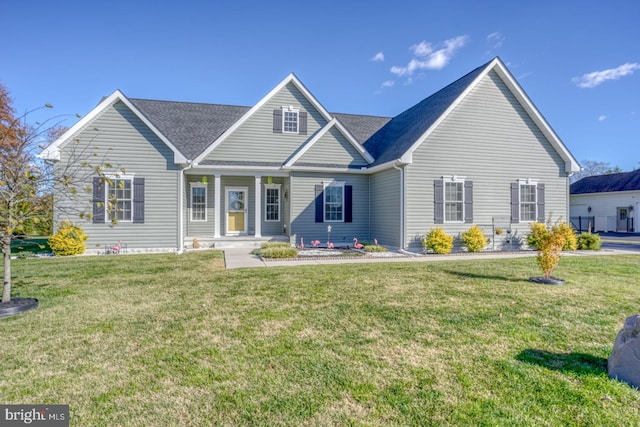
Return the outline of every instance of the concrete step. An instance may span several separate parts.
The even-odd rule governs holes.
[[[289,240],[288,236],[263,236],[260,238],[256,238],[253,236],[242,236],[232,237],[226,236],[221,238],[215,239],[211,237],[197,237],[200,248],[213,248],[217,249],[240,248],[259,248],[263,243],[268,242],[277,241],[288,242]],[[186,249],[193,249],[194,237],[185,238],[184,244]]]

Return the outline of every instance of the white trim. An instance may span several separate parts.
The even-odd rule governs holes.
[[[538,180],[528,179],[517,179],[519,188],[518,190],[519,204],[519,219],[520,223],[530,223],[537,222],[538,218]],[[534,220],[524,220],[522,217],[523,212],[522,205],[523,205],[522,198],[522,186],[534,186],[534,203],[533,201],[534,209]],[[531,202],[527,202],[528,205],[532,204]]]
[[[409,149],[408,152],[413,153],[462,101],[488,74],[490,71],[495,70],[496,72],[530,116],[551,144],[565,161],[565,172],[570,173],[576,172],[581,169],[579,164],[547,122],[500,59],[497,57],[489,63],[475,79],[458,97],[445,111],[416,141]]]
[[[282,114],[282,133],[289,134],[299,134],[300,122],[300,108],[291,106],[281,106]],[[295,131],[287,131],[285,125],[286,120],[285,119],[285,113],[295,113],[295,117],[296,129]]]
[[[274,88],[219,137],[193,161],[198,164],[205,159],[208,155],[260,109],[289,83],[293,83],[296,87],[303,95],[326,120],[330,121],[332,117],[329,113],[308,90],[292,72]]]
[[[105,210],[105,222],[112,221],[111,215],[113,214],[117,216],[117,203],[119,199],[115,198],[116,206],[112,212],[109,208],[108,210],[110,188],[113,187],[109,181],[115,181],[119,180],[126,181],[130,181],[130,193],[131,195],[129,200],[131,205],[130,210],[130,219],[117,219],[118,222],[129,223],[133,223],[134,213],[134,174],[117,174],[113,175],[105,175],[105,198],[104,202]],[[127,199],[121,199],[124,201]]]
[[[190,213],[189,218],[190,222],[206,222],[208,218],[207,208],[208,196],[208,183],[196,182],[190,182],[189,199],[189,207]],[[193,207],[193,188],[205,188],[204,197],[204,219],[194,219],[193,214],[194,214]]]
[[[261,194],[262,177],[258,175],[255,176],[254,197],[254,237],[258,238],[262,237],[261,232],[262,219],[261,214],[262,207]],[[248,200],[248,193],[247,198]]]
[[[285,163],[284,167],[291,167],[315,144],[334,127],[338,129],[347,140],[369,164],[374,162],[374,157],[360,144],[356,140],[340,122],[337,118],[333,118],[310,140],[296,153]]]
[[[189,162],[170,141],[134,106],[120,90],[116,90],[102,101],[92,110],[55,141],[44,149],[37,157],[46,160],[60,160],[60,152],[68,142],[72,136],[81,131],[105,111],[119,101],[123,102],[154,134],[170,148],[174,154],[174,163],[179,164],[185,164]]]
[[[443,222],[445,223],[454,224],[465,223],[465,178],[467,177],[452,175],[454,176],[442,176],[443,184],[442,188],[443,194]],[[455,201],[455,203],[462,203],[462,215],[460,220],[447,220],[447,206],[446,189],[447,183],[462,184],[462,201]]]
[[[264,214],[264,221],[271,223],[282,222],[282,195],[281,184],[264,184],[264,201],[265,199],[264,207],[265,205]],[[267,194],[268,189],[278,189],[278,197],[277,201],[278,209],[278,219],[275,220],[267,218],[267,204],[268,206],[267,199],[268,201]]]
[[[221,238],[221,218],[222,214],[221,203],[222,194],[221,185],[221,174],[215,174],[214,177],[214,238]]]

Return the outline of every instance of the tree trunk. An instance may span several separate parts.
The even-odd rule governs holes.
[[[10,302],[11,298],[11,245],[4,243],[2,246],[3,256],[4,274],[2,299],[2,303]]]

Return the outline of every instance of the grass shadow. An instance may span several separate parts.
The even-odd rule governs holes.
[[[565,373],[588,374],[596,374],[607,373],[607,359],[595,356],[589,354],[572,352],[570,353],[557,353],[535,349],[526,349],[517,355],[516,359],[523,362],[540,366]]]
[[[517,278],[504,276],[485,274],[471,273],[467,272],[463,272],[451,270],[443,270],[445,273],[464,278],[473,279],[486,279],[502,281],[506,282],[523,283],[528,283],[528,280],[524,278]]]

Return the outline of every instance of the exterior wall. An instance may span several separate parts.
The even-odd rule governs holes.
[[[324,135],[305,153],[300,158],[297,163],[310,164],[329,164],[343,166],[361,167],[367,165],[367,162],[361,155],[336,128],[333,128]]]
[[[298,244],[301,236],[307,243],[313,240],[320,240],[324,245],[328,239],[327,226],[331,224],[332,228],[330,239],[336,245],[353,245],[353,238],[357,237],[361,241],[370,240],[369,177],[365,175],[345,174],[323,174],[294,172],[290,178],[291,222],[290,236],[292,243]],[[352,205],[353,209],[353,219],[352,223],[327,222],[315,223],[315,185],[322,184],[324,181],[344,181],[346,185],[353,185]]]
[[[492,219],[499,216],[509,227],[510,219],[510,184],[519,179],[531,178],[545,184],[545,217],[552,215],[554,220],[561,217],[566,221],[568,214],[568,180],[563,161],[495,72],[491,72],[458,105],[419,148],[413,153],[413,163],[406,167],[406,241],[411,249],[421,249],[421,238],[434,226],[434,180],[453,175],[464,176],[473,182],[473,223],[481,226],[487,233],[491,232]],[[510,224],[515,242],[526,241],[525,236],[528,232],[528,223]],[[447,233],[457,236],[473,224],[455,223],[444,223],[443,227]]]
[[[634,226],[634,230],[637,232],[640,226],[638,223],[640,208],[640,191],[621,191],[615,192],[580,194],[570,196],[571,211],[571,216],[591,216],[595,217],[594,230],[597,232],[607,232],[616,231],[617,208],[633,206],[633,210],[629,216],[633,218]],[[591,212],[588,212],[588,207],[592,207]]]
[[[371,236],[378,239],[381,245],[399,247],[401,243],[401,215],[402,211],[401,206],[402,202],[401,191],[401,171],[394,169],[389,169],[370,176],[371,220]]]
[[[251,158],[264,162],[271,162],[284,163],[304,142],[313,137],[313,134],[328,123],[321,115],[295,86],[292,82],[284,87],[282,91],[276,94],[257,111],[239,128],[207,156],[206,160],[235,161],[246,158],[247,153],[251,153]],[[289,105],[300,108],[300,111],[308,112],[307,135],[288,133],[273,133],[273,110]]]
[[[120,221],[116,226],[112,226],[108,220],[103,224],[97,224],[77,218],[77,213],[71,214],[64,210],[65,201],[59,199],[55,203],[55,216],[57,220],[67,218],[81,225],[88,236],[87,251],[103,250],[104,246],[110,246],[120,240],[130,249],[154,249],[177,250],[178,180],[179,168],[173,163],[174,153],[143,123],[122,102],[118,102],[98,117],[85,129],[75,136],[79,141],[78,145],[71,141],[61,151],[61,160],[55,165],[58,172],[70,162],[79,162],[72,158],[82,152],[85,161],[92,163],[99,159],[113,164],[113,171],[121,172],[121,167],[128,173],[145,179],[144,224]],[[83,212],[91,212],[91,195],[81,190],[83,199],[75,201]],[[91,187],[91,177],[87,177],[85,185]],[[91,155],[95,151],[98,156]]]

